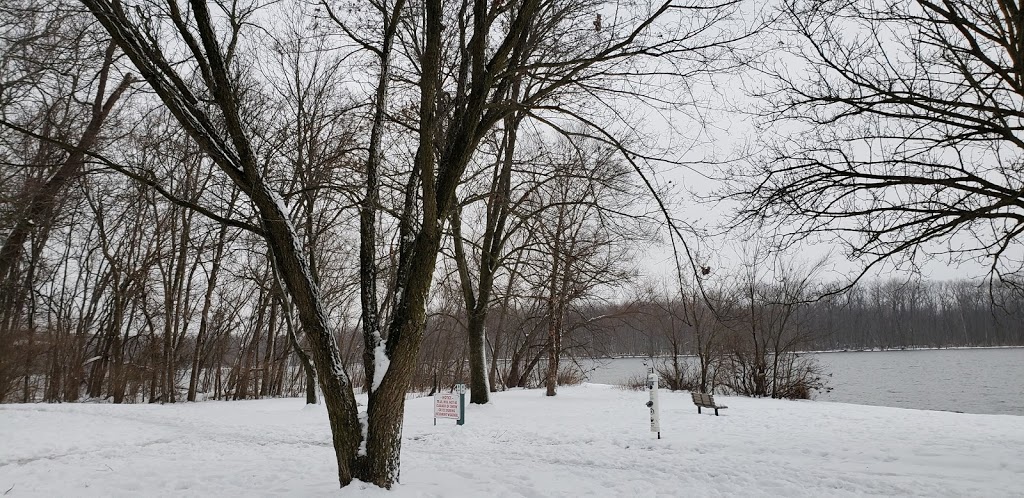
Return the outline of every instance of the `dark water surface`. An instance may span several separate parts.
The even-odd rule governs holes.
[[[960,349],[860,352],[815,353],[827,373],[832,374],[829,380],[832,392],[818,394],[815,400],[929,410],[959,411],[969,413],[1024,415],[1024,348],[996,348],[992,349]],[[647,360],[639,357],[597,361],[588,376],[589,382],[619,384],[630,377],[645,373]]]

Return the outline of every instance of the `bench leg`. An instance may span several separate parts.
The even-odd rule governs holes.
[[[718,408],[713,409],[715,410],[715,416],[718,416],[719,415],[718,410]]]
[[[698,414],[699,414],[703,413],[701,411],[701,407],[699,406],[697,406],[698,410]]]

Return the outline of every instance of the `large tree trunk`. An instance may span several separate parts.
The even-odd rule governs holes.
[[[475,294],[469,274],[468,263],[461,232],[461,218],[457,207],[452,218],[452,227],[455,250],[455,257],[466,307],[469,315],[466,329],[469,346],[470,381],[471,403],[484,404],[489,402],[489,386],[485,346],[485,324],[489,306],[490,292],[493,281],[493,260],[487,256],[491,248],[485,247],[480,269],[479,282],[479,292]],[[488,232],[492,222],[488,220]]]
[[[253,191],[249,194],[260,213],[264,234],[271,249],[278,275],[288,290],[298,314],[300,323],[312,345],[313,363],[322,387],[324,400],[332,431],[332,438],[338,462],[338,472],[340,483],[345,486],[352,481],[354,463],[362,432],[358,416],[358,410],[350,380],[341,362],[341,355],[322,308],[319,291],[313,282],[307,264],[298,247],[297,236],[279,199],[263,184],[262,179],[253,178]]]
[[[470,318],[468,327],[469,337],[470,381],[471,403],[478,404],[485,404],[489,402],[490,382],[488,376],[488,369],[485,345],[485,329],[486,311],[473,313]]]
[[[392,314],[386,337],[381,337],[379,329],[364,329],[364,366],[368,388],[367,429],[365,447],[360,453],[357,478],[389,489],[398,480],[405,395],[414,372],[425,320],[425,307],[440,246],[440,228],[454,195],[454,185],[448,190],[435,191],[435,155],[436,106],[439,84],[442,21],[441,2],[427,1],[426,6],[425,44],[422,62],[419,145],[413,170],[410,175],[405,207],[400,226],[400,254],[395,278],[396,286],[392,302]],[[414,235],[413,226],[417,184],[422,190],[422,226],[410,243],[405,242]],[[373,282],[366,280],[375,261],[364,256],[361,261],[364,306]],[[376,318],[376,308],[363,308],[364,321],[370,317]],[[371,243],[376,243],[375,234],[361,231],[363,245],[372,236]],[[372,213],[375,218],[376,209],[373,205]]]
[[[385,351],[388,361],[385,372],[376,374],[381,381],[368,394],[368,427],[365,451],[360,451],[359,470],[357,477],[361,480],[388,488],[398,480],[402,427],[406,391],[416,367],[416,363],[425,323],[425,306],[440,246],[439,229],[425,229],[416,237],[410,257],[409,271],[406,278],[407,286],[402,291],[402,298],[397,300],[390,324]]]

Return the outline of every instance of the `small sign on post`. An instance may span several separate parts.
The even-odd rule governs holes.
[[[456,387],[458,394],[458,398],[455,393],[434,394],[434,425],[437,425],[437,418],[457,419],[457,425],[464,425],[464,415],[465,411],[464,404],[465,386],[461,384]]]

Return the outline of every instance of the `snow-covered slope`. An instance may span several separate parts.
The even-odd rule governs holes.
[[[723,397],[723,416],[698,415],[688,393],[660,392],[662,440],[649,432],[645,394],[599,385],[560,388],[558,397],[546,398],[541,390],[498,393],[490,406],[469,406],[465,427],[443,419],[433,426],[431,400],[425,397],[408,402],[404,438],[401,484],[390,493],[360,484],[342,490],[341,496],[497,496],[518,497],[571,496],[1024,496],[1024,417],[933,412],[819,402],[802,402]],[[0,405],[0,495],[23,496],[338,496],[335,465],[323,407],[305,407],[300,399],[166,405]]]

